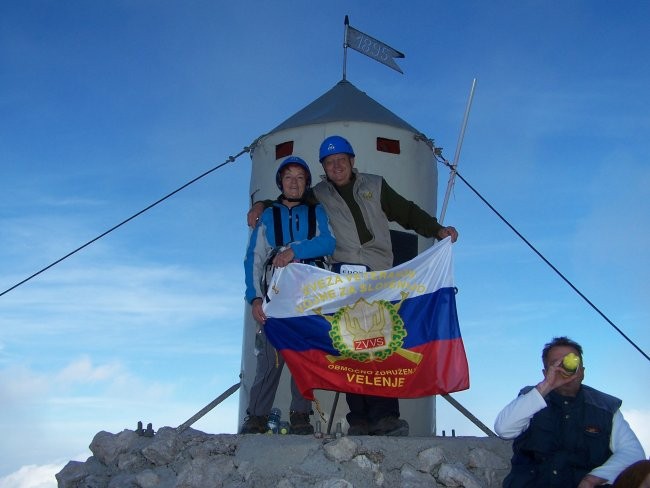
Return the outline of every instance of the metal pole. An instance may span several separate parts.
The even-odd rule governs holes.
[[[331,411],[330,416],[327,427],[326,434],[330,434],[333,421],[337,406],[337,405],[339,398],[340,392],[337,391],[334,398]]]
[[[476,85],[476,78],[474,78],[471,87],[462,123],[456,150],[451,168],[451,171],[439,220],[440,224],[443,224],[449,199],[454,185],[457,167],[459,163],[460,154],[467,125]],[[496,434],[494,433],[477,418],[456,400],[448,394],[443,394],[442,396],[453,406],[480,429],[491,437],[496,437]]]
[[[443,394],[442,397],[444,398],[471,421],[480,429],[490,437],[497,437],[495,433],[493,432],[486,426],[477,418],[457,401],[448,394]]]
[[[240,381],[229,388],[211,402],[198,412],[185,422],[176,428],[176,433],[179,434],[183,432],[198,420],[224,400],[238,390],[241,385]]]
[[[343,46],[344,50],[343,65],[343,73],[342,80],[346,81],[346,76],[347,54],[347,39],[349,20],[348,15],[345,16],[344,25],[345,25],[344,30],[344,41]]]
[[[465,132],[467,126],[469,114],[474,94],[476,83],[476,78],[474,78],[472,84],[466,107],[459,137],[453,162],[451,167],[451,171],[439,220],[440,224],[444,222],[448,201],[454,184],[456,173],[456,169],[459,163],[459,159]]]

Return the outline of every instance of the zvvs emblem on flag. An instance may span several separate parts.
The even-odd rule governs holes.
[[[339,356],[328,355],[327,359],[333,363],[339,360],[350,358],[360,362],[382,361],[396,353],[417,364],[423,359],[421,354],[406,350],[402,347],[406,333],[403,321],[398,312],[401,304],[409,294],[401,291],[401,300],[396,304],[383,300],[369,303],[363,298],[359,299],[351,306],[344,306],[330,317],[322,316],[332,325],[329,334],[334,348],[339,352]]]

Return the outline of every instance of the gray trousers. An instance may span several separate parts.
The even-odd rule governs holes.
[[[259,416],[268,415],[272,407],[280,380],[285,361],[268,340],[262,329],[257,342],[260,351],[257,357],[256,374],[251,390],[249,404],[247,411],[249,415]],[[291,381],[291,389],[292,397],[290,407],[290,411],[302,413],[311,413],[311,402],[303,397],[299,391],[292,376]]]

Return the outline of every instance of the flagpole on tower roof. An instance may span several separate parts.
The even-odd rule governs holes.
[[[343,81],[346,77],[347,49],[349,47],[403,74],[402,70],[396,63],[394,58],[404,58],[405,55],[399,51],[349,25],[349,16],[346,14],[344,24],[344,50]]]
[[[345,82],[346,78],[346,74],[347,54],[347,36],[349,21],[348,15],[345,16],[344,25],[344,41],[343,46],[344,50],[343,63],[343,74],[342,78]]]

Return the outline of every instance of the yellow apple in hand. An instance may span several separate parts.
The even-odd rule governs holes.
[[[570,374],[574,374],[580,365],[580,357],[574,353],[570,353],[563,357],[562,366],[565,371]]]

